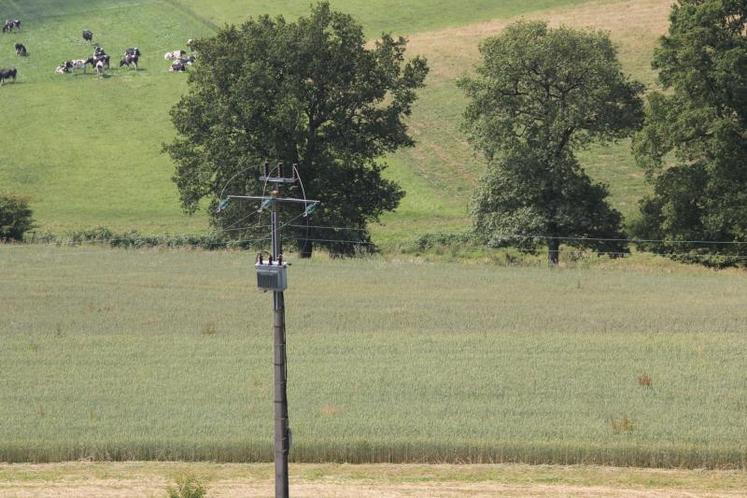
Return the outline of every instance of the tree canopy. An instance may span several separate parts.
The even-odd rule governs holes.
[[[634,154],[653,185],[653,194],[641,202],[641,219],[636,228],[637,235],[646,238],[667,241],[648,245],[653,249],[675,257],[715,264],[746,264],[747,244],[733,243],[747,240],[747,53],[747,3],[743,0],[681,0],[672,7],[669,30],[654,53],[653,67],[659,70],[659,81],[667,93],[655,92],[649,95],[644,128],[634,138]]]
[[[370,243],[366,223],[376,220],[383,212],[395,209],[404,193],[397,184],[381,176],[385,166],[382,156],[401,147],[414,145],[402,118],[410,114],[417,88],[422,87],[428,71],[426,60],[420,57],[405,59],[406,39],[385,35],[368,45],[361,26],[348,15],[331,10],[327,1],[313,6],[310,15],[293,22],[267,16],[250,19],[240,26],[226,26],[213,38],[195,41],[194,47],[199,55],[195,69],[189,76],[189,91],[170,112],[179,136],[165,147],[177,165],[174,177],[185,211],[195,212],[203,199],[209,199],[213,224],[234,236],[249,238],[263,234],[246,228],[256,207],[234,205],[217,215],[213,210],[221,193],[262,192],[257,177],[259,167],[266,159],[298,165],[306,196],[322,201],[310,228],[290,228],[304,255],[311,255],[311,242],[317,241],[335,253],[351,253],[357,246],[346,241]],[[349,230],[336,230],[325,227],[344,227]]]
[[[481,182],[473,203],[474,227],[477,234],[493,245],[511,244],[533,252],[541,242],[547,242],[549,262],[557,264],[559,242],[592,248],[600,252],[620,253],[627,250],[621,230],[621,215],[606,203],[607,191],[605,186],[593,183],[575,159],[573,152],[595,140],[613,140],[630,135],[642,120],[641,84],[631,81],[622,73],[615,49],[607,35],[600,32],[585,32],[563,27],[551,30],[545,22],[520,22],[506,28],[501,35],[485,40],[481,45],[482,61],[474,78],[463,78],[460,83],[470,100],[465,113],[465,129],[471,142],[488,159],[488,170]]]

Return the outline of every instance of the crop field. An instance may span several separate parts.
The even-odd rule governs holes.
[[[715,272],[610,262],[586,268],[523,268],[476,264],[432,264],[411,260],[326,260],[318,258],[291,266],[288,304],[289,396],[294,462],[505,462],[735,468],[747,467],[747,370],[744,365],[747,281],[742,272]],[[235,462],[271,460],[272,424],[271,297],[256,291],[251,257],[237,252],[119,250],[32,245],[0,247],[0,461],[60,461],[81,459],[206,460]]]
[[[207,228],[205,214],[189,217],[180,212],[176,190],[170,179],[173,168],[168,157],[161,153],[161,144],[174,137],[167,112],[187,87],[185,75],[169,73],[162,53],[183,47],[187,39],[211,35],[219,25],[265,12],[282,13],[292,18],[307,12],[309,2],[162,0],[149,2],[102,0],[30,0],[24,3],[0,0],[0,16],[23,18],[23,32],[0,36],[0,67],[17,66],[19,81],[0,87],[0,104],[9,118],[0,125],[0,189],[29,195],[40,229],[57,233],[102,225],[120,231],[135,229],[150,233],[193,233]],[[409,36],[411,54],[427,55],[432,70],[409,123],[418,146],[392,155],[387,175],[399,181],[408,193],[397,213],[387,214],[373,230],[376,242],[397,242],[424,232],[461,230],[468,221],[467,208],[471,192],[483,168],[482,161],[473,154],[458,129],[465,100],[454,82],[478,60],[477,46],[482,38],[498,33],[502,27],[519,16],[547,19],[553,23],[607,30],[618,45],[625,70],[650,85],[655,80],[648,64],[657,39],[666,29],[669,0],[612,0],[608,1],[548,0],[528,2],[472,0],[468,2],[418,1],[409,2],[341,0],[332,5],[355,15],[372,37],[385,30]],[[613,203],[629,217],[634,216],[638,200],[646,189],[641,172],[633,164],[626,140],[618,144],[591,147],[581,157],[594,178],[610,183]],[[113,68],[105,79],[88,74],[56,75],[53,68],[63,60],[87,56],[92,48],[79,37],[82,29],[92,29],[95,39],[115,58],[125,47],[138,46],[144,53],[140,71]],[[11,46],[18,41],[29,47],[29,58],[16,58]]]

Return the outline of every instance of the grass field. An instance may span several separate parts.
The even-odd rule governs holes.
[[[733,497],[742,496],[747,486],[747,474],[743,471],[664,470],[576,466],[473,465],[363,465],[295,464],[290,466],[290,481],[292,497],[402,498],[407,497],[453,498],[534,497],[542,496],[605,497]],[[37,498],[55,497],[98,498],[130,496],[163,496],[165,489],[174,483],[178,476],[191,472],[204,485],[209,497],[273,497],[274,476],[271,464],[158,463],[152,462],[104,463],[75,463],[36,465],[0,465],[0,497],[33,496]]]
[[[41,230],[57,232],[103,225],[118,231],[136,229],[146,232],[194,232],[206,228],[206,216],[187,217],[180,212],[176,191],[170,179],[173,167],[159,148],[174,135],[166,113],[186,87],[184,75],[169,74],[162,53],[183,46],[186,39],[209,35],[224,21],[239,22],[243,15],[282,11],[291,18],[306,11],[308,2],[162,0],[150,2],[99,0],[87,3],[80,0],[31,0],[23,3],[0,0],[0,14],[24,20],[24,32],[0,37],[0,66],[16,65],[19,70],[19,80],[0,89],[0,105],[12,120],[4,120],[0,137],[0,189],[29,195]],[[333,5],[356,15],[372,35],[385,29],[409,35],[412,53],[426,54],[433,70],[410,122],[418,146],[391,156],[388,174],[402,183],[408,194],[398,212],[386,215],[374,232],[376,240],[384,243],[406,239],[423,232],[460,230],[467,221],[468,198],[484,166],[472,153],[458,129],[464,99],[454,80],[476,62],[479,39],[496,33],[516,15],[549,19],[553,22],[608,30],[620,49],[625,68],[638,78],[652,84],[649,59],[657,38],[666,28],[668,0],[638,0],[582,3],[576,0],[443,2],[439,0],[410,2],[346,0]],[[637,201],[645,190],[642,176],[632,163],[627,143],[592,148],[581,156],[594,177],[610,183],[614,204],[629,216],[634,216]],[[79,38],[81,29],[90,28],[98,41],[115,57],[125,47],[138,45],[144,53],[140,71],[112,70],[109,77],[99,80],[92,75],[56,76],[53,68],[63,60],[87,56],[91,48]],[[16,40],[27,44],[31,55],[26,60],[15,57],[11,46]]]
[[[430,264],[401,260],[328,261],[317,259],[293,264],[288,294],[289,392],[294,462],[471,462],[582,463],[672,467],[747,467],[747,371],[744,367],[747,280],[743,273],[636,266],[634,262],[609,262],[585,269],[512,268],[474,264]],[[104,250],[91,247],[0,246],[0,461],[57,461],[83,458],[266,461],[271,460],[271,299],[255,290],[250,257],[232,252]]]

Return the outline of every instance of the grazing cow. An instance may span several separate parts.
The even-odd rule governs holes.
[[[74,70],[83,69],[85,73],[88,64],[93,65],[96,63],[92,57],[87,59],[79,59],[66,62],[69,71],[73,72]]]
[[[56,68],[55,72],[58,74],[63,74],[71,72],[73,68],[73,61],[65,61]]]
[[[17,72],[18,71],[14,68],[10,69],[0,69],[0,86],[2,86],[5,80],[10,79],[14,81],[16,80]]]
[[[186,52],[183,50],[176,50],[169,52],[165,53],[164,58],[166,60],[171,61],[173,62],[178,60],[185,56],[186,56]]]
[[[97,60],[95,64],[95,71],[100,77],[104,75],[106,67],[109,67],[105,65],[103,57],[102,59]]]
[[[133,53],[134,54],[129,54],[125,55],[123,59],[121,59],[120,63],[120,67],[125,66],[125,65],[129,67],[134,66],[137,71],[138,67],[138,61],[139,57],[137,54]]]
[[[17,56],[26,56],[28,55],[26,47],[23,44],[19,43],[15,43],[15,49]]]
[[[82,36],[85,41],[87,41],[91,42],[93,39],[93,32],[92,32],[89,30],[83,30],[82,32]]]
[[[187,68],[187,64],[181,60],[177,60],[171,64],[169,71],[174,72],[186,72]]]
[[[9,19],[5,21],[5,22],[2,29],[3,33],[8,32],[12,32],[14,28],[18,30],[19,32],[21,29],[21,21],[17,19]]]
[[[103,60],[104,65],[108,69],[110,66],[110,56],[98,45],[96,45],[92,58],[94,59],[92,65],[96,66],[95,65],[99,60]]]
[[[135,47],[131,48],[127,48],[122,56],[125,57],[129,55],[135,55],[139,57],[141,56],[141,52],[139,51],[138,47]]]
[[[104,55],[100,55],[97,57],[93,57],[94,61],[94,65],[100,61],[102,61],[103,64],[106,69],[110,68],[110,56],[106,54],[102,54]]]

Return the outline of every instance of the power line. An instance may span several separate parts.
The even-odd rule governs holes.
[[[365,232],[368,230],[365,228],[359,228],[343,227],[331,226],[309,225],[288,225],[289,227],[298,228],[306,228],[323,229],[327,229],[343,231],[352,231]]]
[[[552,240],[586,241],[615,242],[644,243],[689,244],[700,244],[707,245],[711,244],[728,245],[740,245],[747,244],[747,241],[716,241],[694,240],[651,239],[623,238],[604,238],[592,237],[554,236],[538,234],[534,235],[530,234],[497,234],[497,236],[509,239],[514,238],[529,239],[534,238]]]
[[[313,238],[303,237],[303,240],[307,241],[320,242],[341,243],[345,243],[363,245],[369,245],[373,246],[376,245],[372,242],[351,240],[349,239],[329,239]],[[295,238],[289,237],[285,237],[286,240],[295,240]]]

